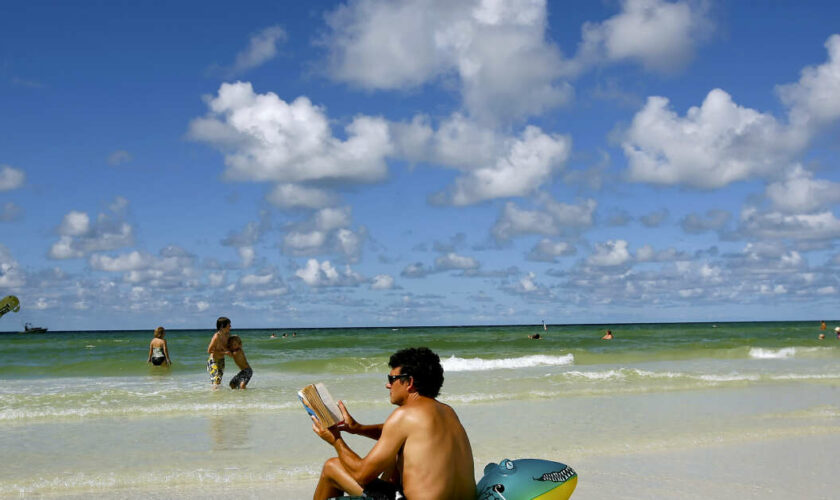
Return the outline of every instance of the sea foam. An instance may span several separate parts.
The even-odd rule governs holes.
[[[749,357],[755,359],[780,359],[791,358],[795,356],[797,351],[795,347],[786,347],[788,348],[776,349],[778,350],[759,348],[750,348],[749,353]]]
[[[442,361],[443,368],[447,372],[476,371],[484,371],[502,369],[514,369],[541,366],[555,366],[570,365],[574,363],[574,357],[572,353],[561,356],[534,355],[512,358],[493,359],[473,358],[460,358],[453,356]]]

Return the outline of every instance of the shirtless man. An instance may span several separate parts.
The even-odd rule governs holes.
[[[364,495],[374,498],[394,498],[398,489],[407,500],[473,500],[475,496],[474,463],[469,439],[454,410],[435,399],[443,382],[443,370],[438,356],[426,347],[401,350],[392,355],[389,362],[391,368],[386,387],[390,392],[390,402],[398,406],[383,424],[364,425],[355,421],[340,402],[344,423],[325,430],[313,417],[313,430],[325,441],[334,447],[338,456],[326,461],[313,498],[319,500],[341,495],[345,492],[351,495]],[[356,454],[342,438],[341,431],[365,436],[378,441],[364,459]]]
[[[220,386],[225,366],[225,355],[230,353],[228,349],[228,344],[231,327],[231,320],[225,317],[218,317],[216,325],[217,330],[211,340],[207,350],[209,357],[207,363],[207,369],[213,389],[216,390]]]

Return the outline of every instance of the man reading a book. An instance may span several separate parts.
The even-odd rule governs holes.
[[[443,370],[438,356],[426,347],[401,350],[392,355],[389,362],[391,368],[386,386],[390,392],[390,402],[397,407],[383,424],[365,425],[354,420],[340,401],[339,406],[345,422],[330,428],[323,428],[317,419],[313,418],[313,430],[325,441],[334,447],[338,456],[326,461],[314,495],[315,500],[339,496],[345,492],[351,495],[364,495],[371,498],[393,498],[399,490],[407,500],[471,500],[475,498],[474,463],[469,439],[454,410],[436,399],[443,382]],[[351,449],[342,438],[341,431],[365,436],[378,441],[363,459]]]

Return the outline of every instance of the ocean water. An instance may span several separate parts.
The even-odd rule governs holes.
[[[395,349],[426,345],[441,355],[446,377],[440,399],[456,408],[472,440],[477,477],[485,464],[507,458],[543,458],[581,466],[577,498],[602,498],[597,464],[631,454],[687,453],[716,446],[756,446],[786,440],[812,441],[817,455],[823,441],[840,437],[840,343],[832,334],[820,342],[816,322],[729,323],[600,325],[532,326],[336,329],[277,330],[269,329],[236,330],[255,375],[246,391],[211,390],[205,367],[207,346],[213,330],[167,330],[172,368],[154,367],[145,363],[152,331],[51,332],[44,334],[0,334],[0,447],[6,460],[0,471],[0,494],[17,497],[178,498],[214,497],[309,498],[324,460],[332,455],[332,450],[315,436],[295,393],[305,384],[321,381],[364,423],[382,422],[392,410],[385,387],[388,357]],[[810,478],[790,491],[812,488],[814,499],[839,484]],[[364,455],[373,442],[350,435],[351,446]],[[686,498],[675,491],[672,497],[659,491],[653,497],[640,492],[638,498]],[[236,372],[235,364],[228,359],[224,385]],[[599,340],[606,327],[616,333],[613,341]],[[543,333],[544,340],[528,340],[531,333]]]

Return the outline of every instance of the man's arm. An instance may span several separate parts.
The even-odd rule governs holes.
[[[346,444],[338,430],[322,428],[317,420],[313,418],[313,428],[320,437],[334,446],[341,464],[358,484],[365,485],[377,477],[384,471],[393,467],[397,460],[397,456],[407,437],[403,423],[404,418],[401,411],[397,408],[381,427],[381,434],[373,448],[363,459]]]

